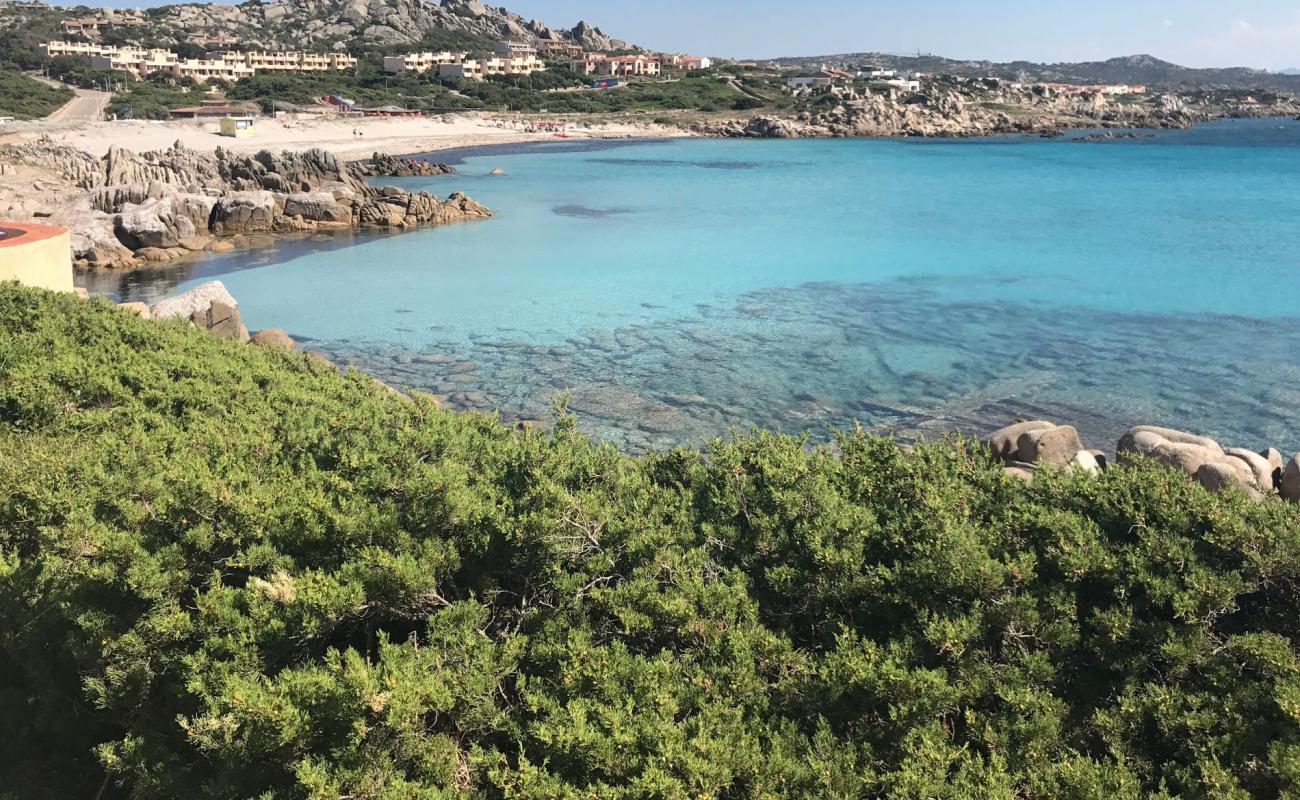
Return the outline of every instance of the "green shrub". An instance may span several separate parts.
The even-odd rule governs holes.
[[[73,92],[65,88],[52,87],[30,78],[17,71],[0,69],[0,116],[10,116],[20,119],[37,119],[45,117],[65,104],[73,98]]]
[[[198,105],[205,96],[202,90],[190,90],[183,82],[179,83],[162,73],[154,73],[145,80],[125,82],[126,90],[115,93],[106,110],[108,114],[125,119],[169,119],[171,109]],[[193,79],[188,82],[193,86]]]
[[[847,432],[834,454],[770,433],[634,459],[588,441],[562,416],[552,432],[506,429],[490,416],[451,414],[305,355],[219,341],[180,322],[143,321],[106,303],[11,287],[0,288],[0,696],[0,782],[23,797],[240,798],[664,797],[1217,798],[1294,796],[1300,790],[1299,509],[1207,493],[1181,476],[1152,468],[1114,468],[1102,476],[1046,475],[1030,485],[1007,479],[984,452],[959,438],[906,453],[889,440]]]

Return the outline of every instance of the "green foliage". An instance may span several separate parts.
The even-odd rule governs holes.
[[[300,105],[311,105],[328,94],[340,94],[356,101],[363,106],[395,105],[401,107],[427,110],[464,108],[469,104],[426,76],[389,76],[370,70],[358,75],[342,73],[306,73],[287,75],[261,75],[239,80],[230,91],[230,96],[237,99],[259,101],[267,111],[275,101],[284,101]]]
[[[204,96],[203,91],[191,90],[194,80],[186,78],[188,85],[174,81],[168,76],[155,73],[145,80],[125,82],[126,90],[115,93],[106,110],[108,114],[122,118],[145,119],[168,119],[170,110],[199,104]]]
[[[10,116],[20,119],[36,119],[45,117],[62,106],[74,97],[72,91],[65,88],[55,88],[39,82],[16,71],[0,69],[0,116]]]
[[[629,82],[617,88],[594,91],[562,92],[539,92],[524,84],[525,79],[516,79],[518,83],[500,80],[448,82],[461,93],[488,108],[507,107],[511,110],[538,112],[544,109],[555,113],[613,113],[633,111],[672,110],[695,110],[716,111],[731,108],[740,99],[747,99],[725,81],[714,78],[687,78],[676,81],[654,82]],[[565,70],[560,75],[572,74]]]
[[[133,76],[125,71],[100,69],[93,68],[89,58],[74,56],[61,56],[49,60],[44,67],[50,77],[78,88],[104,91],[106,86],[125,85],[135,80]]]
[[[46,10],[15,9],[6,4],[0,4],[0,68],[16,68],[24,70],[35,70],[41,67],[42,59],[36,52],[37,45],[53,40],[62,39],[61,21],[66,13],[74,13],[64,9],[53,8]]]
[[[1046,475],[1029,485],[1006,478],[988,456],[960,438],[907,453],[888,440],[848,432],[834,454],[770,433],[634,459],[588,441],[562,416],[552,432],[508,429],[489,416],[452,414],[307,355],[222,342],[179,322],[145,321],[110,305],[9,286],[0,289],[0,686],[0,782],[25,796],[162,798],[861,798],[1273,798],[1300,792],[1299,508],[1207,493],[1181,476],[1150,467],[1114,468],[1102,476]]]

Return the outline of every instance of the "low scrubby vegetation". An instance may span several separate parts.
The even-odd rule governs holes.
[[[172,109],[199,105],[207,97],[206,90],[215,86],[197,84],[191,79],[176,81],[158,74],[143,80],[130,80],[122,82],[123,90],[114,94],[106,110],[109,115],[119,119],[170,119]]]
[[[766,433],[634,459],[587,440],[561,412],[553,431],[507,429],[490,416],[452,414],[301,353],[265,350],[216,339],[183,324],[145,321],[110,305],[9,286],[0,289],[0,700],[0,797],[211,798],[1273,798],[1300,792],[1300,509],[1207,493],[1182,477],[1148,466],[1011,481],[983,450],[957,438],[911,451],[857,431],[842,435],[834,452]]]
[[[15,70],[0,69],[0,116],[10,116],[23,120],[43,118],[61,107],[74,97],[69,89],[52,87],[35,80]]]

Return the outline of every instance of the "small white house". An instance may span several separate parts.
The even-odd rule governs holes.
[[[900,78],[889,79],[889,80],[878,81],[873,85],[883,86],[892,88],[907,92],[917,92],[921,89],[921,84],[919,80],[912,80]]]
[[[833,85],[833,79],[829,77],[817,76],[801,76],[788,79],[788,86],[792,89],[815,88],[825,88]]]

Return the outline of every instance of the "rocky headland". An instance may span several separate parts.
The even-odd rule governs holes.
[[[1118,97],[1092,93],[1078,95],[1043,86],[1022,85],[994,79],[965,79],[945,76],[923,81],[920,91],[859,91],[845,87],[801,98],[804,102],[793,112],[760,114],[748,119],[714,121],[697,124],[692,131],[699,135],[738,138],[917,137],[969,137],[1023,134],[1055,136],[1069,129],[1181,129],[1205,122],[1234,118],[1286,118],[1300,114],[1300,99],[1286,94],[1263,93],[1258,96],[1237,92],[1204,92]]]
[[[66,227],[71,231],[74,262],[79,266],[121,269],[168,262],[199,252],[220,252],[248,244],[258,235],[351,229],[404,229],[488,218],[492,212],[460,192],[441,199],[429,193],[367,185],[365,176],[442,174],[451,168],[430,165],[426,173],[404,161],[379,155],[354,167],[319,149],[238,155],[220,148],[207,152],[186,148],[178,143],[167,149],[138,153],[116,146],[100,159],[77,149],[46,140],[0,147],[0,164],[8,174],[36,173],[44,178],[30,183],[31,192],[0,191],[0,215],[18,219],[39,219]]]

